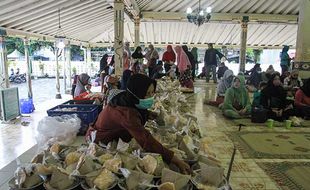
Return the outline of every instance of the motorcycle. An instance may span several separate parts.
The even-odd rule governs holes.
[[[17,75],[10,75],[9,80],[9,81],[17,84],[24,83],[27,81],[26,78],[26,74],[19,74]]]

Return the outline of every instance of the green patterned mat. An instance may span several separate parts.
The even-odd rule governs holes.
[[[264,162],[262,163],[258,163],[259,166],[276,182],[281,189],[286,190],[309,190],[310,188],[310,182],[309,178],[310,174],[310,162],[286,162],[274,163],[276,162],[268,163]]]
[[[287,133],[279,132],[254,132],[242,131],[240,132],[231,132],[226,134],[234,143],[241,153],[244,158],[269,159],[276,159],[274,158],[283,159],[310,159],[310,133],[302,132],[285,132]]]
[[[258,127],[256,126],[263,127],[267,127],[267,124],[265,123],[252,123],[250,118],[236,119],[231,119],[225,118],[225,122],[227,125],[228,126],[238,126],[241,124],[245,125],[247,127]],[[213,112],[218,115],[222,115],[222,110],[219,109],[219,108],[212,106],[208,106],[212,111]],[[300,127],[304,127],[308,128],[309,127],[310,129],[310,120],[303,120]],[[286,124],[283,122],[274,121],[274,127],[282,127]]]
[[[227,121],[232,123],[230,124],[234,126],[240,126],[238,125],[242,124],[246,126],[258,126],[267,127],[267,124],[265,123],[253,123],[252,124],[251,119],[247,118],[243,119],[238,119]],[[305,120],[301,122],[301,126],[299,127],[310,127],[310,120]],[[274,121],[274,127],[284,127],[285,125],[285,123],[283,122]]]

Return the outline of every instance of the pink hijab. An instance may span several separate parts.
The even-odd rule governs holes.
[[[191,64],[186,54],[182,48],[181,46],[177,46],[176,45],[175,50],[177,54],[177,66],[179,70],[180,73],[181,71],[181,73],[187,70],[188,66],[192,65]]]

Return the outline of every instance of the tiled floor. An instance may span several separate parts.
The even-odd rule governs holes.
[[[17,165],[14,160],[19,156],[21,162],[29,161],[36,151],[34,135],[36,123],[45,115],[46,108],[59,103],[60,102],[48,102],[49,106],[47,104],[42,106],[42,108],[37,108],[36,114],[34,114],[29,118],[23,118],[31,121],[31,125],[27,127],[20,126],[20,119],[16,124],[4,125],[1,124],[0,131],[0,190],[7,190],[7,181],[12,175]],[[204,138],[208,139],[211,143],[210,148],[216,155],[226,169],[226,173],[230,161],[234,146],[230,139],[226,135],[227,132],[238,131],[238,127],[229,126],[227,121],[222,115],[213,111],[214,109],[203,104],[204,99],[214,98],[216,90],[214,84],[207,84],[203,81],[199,81],[195,83],[196,89],[196,94],[187,99],[193,104],[193,108],[194,114],[198,117],[198,121],[201,127]],[[231,174],[230,183],[234,190],[275,190],[279,189],[278,185],[256,164],[260,162],[278,162],[285,161],[282,159],[244,159],[237,149],[234,163]],[[266,130],[266,128],[260,127],[244,127],[242,131],[255,131]],[[310,129],[304,128],[293,128],[289,131],[310,131]],[[269,130],[282,131],[288,131],[286,128],[275,128]],[[310,161],[308,160],[297,160],[300,161]],[[27,151],[25,154],[21,154],[26,151]],[[8,166],[3,167],[8,164]]]

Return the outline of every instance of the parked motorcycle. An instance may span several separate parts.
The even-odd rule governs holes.
[[[27,81],[26,78],[26,74],[19,74],[17,75],[10,75],[9,80],[9,81],[17,84],[24,83]]]

